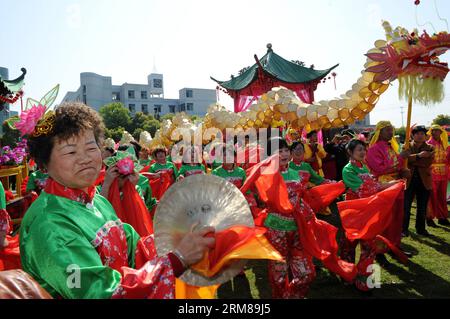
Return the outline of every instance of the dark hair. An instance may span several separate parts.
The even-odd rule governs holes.
[[[307,133],[306,137],[309,139],[313,134],[317,134],[317,131],[313,130],[311,131],[308,133]]]
[[[117,150],[120,151],[127,151],[129,147],[128,145],[120,145]]]
[[[72,137],[77,136],[85,130],[93,130],[94,136],[98,146],[100,145],[103,138],[104,130],[103,120],[97,112],[85,104],[77,102],[64,102],[55,109],[55,118],[52,132],[49,134],[36,137],[30,136],[28,139],[28,144],[30,155],[35,161],[40,168],[45,168],[49,161],[56,137],[59,140],[67,140]]]
[[[114,155],[115,154],[115,150],[113,148],[109,147],[104,147],[104,151],[105,150],[109,152]]]
[[[164,152],[166,156],[167,154],[167,150],[163,147],[156,147],[152,152],[152,156],[155,157],[156,157],[157,153]]]
[[[363,141],[362,141],[358,139],[353,139],[347,144],[346,149],[347,151],[352,154],[358,145],[362,145],[365,149],[366,145]]]
[[[419,125],[421,126],[416,126],[412,129],[411,133],[413,134],[411,135],[414,135],[419,132],[422,132],[426,134],[428,131],[425,126]]]
[[[142,148],[142,147],[139,143],[135,141],[131,141],[130,144],[134,147],[136,156],[138,156]]]
[[[294,141],[289,148],[292,152],[295,148],[297,148],[298,145],[301,145],[304,151],[304,146],[302,142],[298,141]]]

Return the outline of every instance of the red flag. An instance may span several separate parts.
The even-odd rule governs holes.
[[[153,224],[148,211],[142,199],[136,190],[134,185],[129,180],[125,181],[122,191],[123,195],[122,199],[121,199],[119,190],[118,179],[116,178],[111,185],[108,196],[108,198],[115,210],[117,215],[121,220],[123,222],[131,225],[141,237],[147,236],[153,233]]]
[[[160,200],[169,187],[172,185],[173,180],[172,173],[171,171],[165,172],[161,171],[160,173],[160,177],[156,178],[149,177],[149,183],[152,189],[152,196],[156,198],[158,200]]]
[[[350,240],[360,239],[369,240],[382,233],[389,225],[394,214],[392,211],[396,199],[404,188],[404,182],[399,182],[392,186],[367,198],[344,201],[337,204],[341,217],[342,225],[346,233],[346,237]]]
[[[8,241],[8,245],[2,249],[0,249],[0,271],[8,270],[13,269],[22,269],[21,264],[19,244],[19,235],[12,237],[7,234],[6,239]]]
[[[312,188],[308,190],[308,191],[304,193],[303,199],[307,202],[314,212],[318,212],[324,209],[330,205],[333,201],[345,191],[345,184],[341,181],[336,183],[323,184]]]
[[[290,202],[286,185],[279,171],[279,156],[275,155],[256,165],[248,171],[248,178],[241,189],[244,191],[249,189],[254,185],[258,192],[260,198],[271,210],[287,214],[292,214],[296,221],[302,245],[309,254],[322,261],[325,267],[337,274],[347,281],[353,280],[357,274],[357,268],[353,263],[349,263],[342,260],[338,257],[338,245],[336,241],[337,228],[326,222],[317,219],[313,213],[305,215],[305,208],[308,212],[309,207],[301,207],[299,202],[294,209]],[[308,199],[318,202],[313,204],[316,207],[325,207],[344,191],[343,185],[339,183],[324,185],[312,191]],[[308,201],[303,201],[304,205],[308,206]]]

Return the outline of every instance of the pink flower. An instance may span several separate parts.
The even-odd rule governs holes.
[[[116,165],[120,174],[124,175],[128,175],[133,173],[134,169],[134,162],[129,158],[126,158],[119,160]]]
[[[39,105],[37,106],[35,105],[28,110],[22,112],[20,116],[20,120],[15,125],[17,129],[21,132],[21,136],[23,136],[27,134],[31,134],[34,130],[38,122],[43,116],[45,114],[46,108],[45,106]]]

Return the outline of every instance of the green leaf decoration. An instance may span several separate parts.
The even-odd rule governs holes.
[[[26,104],[25,110],[27,110],[34,106],[34,105],[38,106],[39,105],[46,106],[46,111],[49,109],[56,99],[57,96],[59,91],[59,85],[58,83],[55,87],[48,92],[38,101],[32,98],[28,98]]]
[[[117,151],[115,155],[107,158],[103,161],[107,167],[113,166],[114,165],[119,161],[125,158],[130,158],[134,163],[134,170],[137,174],[138,173],[143,169],[143,167],[139,162],[134,154],[130,153],[127,149],[127,151]]]
[[[14,116],[12,117],[11,117],[4,121],[4,123],[6,123],[9,127],[9,128],[14,130],[16,129],[15,124],[20,121],[20,118],[18,116]]]
[[[55,101],[59,91],[59,84],[56,85],[56,86],[47,93],[44,96],[40,101],[40,104],[44,106],[46,106],[46,110],[48,110],[54,102]]]
[[[32,98],[28,98],[26,104],[25,110],[29,110],[34,105],[38,106],[40,102]]]

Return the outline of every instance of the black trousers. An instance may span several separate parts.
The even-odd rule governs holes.
[[[415,171],[412,177],[411,183],[405,192],[404,209],[404,213],[403,232],[407,231],[409,227],[412,203],[415,196],[416,198],[417,206],[416,223],[415,225],[416,231],[424,231],[425,227],[426,211],[430,193],[430,191],[425,188],[420,177],[419,173]]]

